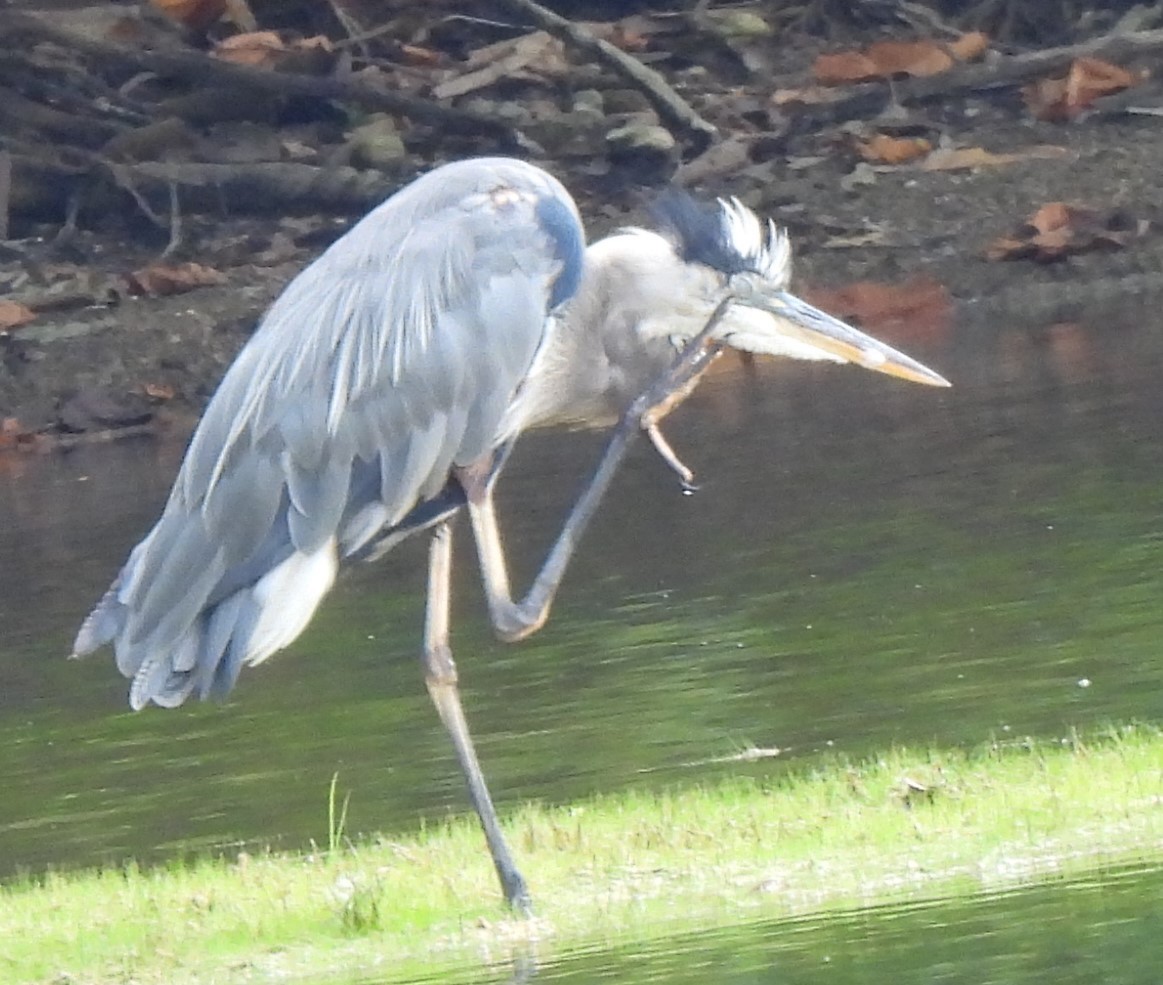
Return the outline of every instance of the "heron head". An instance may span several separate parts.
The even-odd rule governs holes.
[[[848,362],[911,381],[940,386],[950,385],[943,377],[904,354],[798,298],[788,290],[792,272],[792,250],[786,233],[771,221],[763,222],[736,198],[707,205],[676,191],[659,200],[654,214],[684,271],[708,312],[728,297],[732,303],[715,336],[726,345],[744,351],[803,359]]]

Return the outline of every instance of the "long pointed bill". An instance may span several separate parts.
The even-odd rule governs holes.
[[[730,346],[750,351],[783,354],[779,341],[797,343],[795,348],[806,347],[803,358],[819,358],[853,363],[868,369],[921,384],[946,387],[951,385],[945,378],[907,355],[835,318],[786,291],[780,291],[769,295],[755,294],[736,298],[736,304],[764,312],[772,316],[772,321],[764,320],[763,330],[749,324],[745,330],[725,332],[722,340]]]

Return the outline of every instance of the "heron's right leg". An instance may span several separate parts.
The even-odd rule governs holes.
[[[446,520],[435,527],[430,547],[428,592],[424,636],[424,665],[426,686],[439,715],[451,739],[468,786],[470,799],[478,815],[506,900],[511,907],[527,915],[531,912],[531,902],[524,879],[516,867],[504,838],[479,762],[459,697],[458,677],[449,642],[449,626],[452,534],[450,523]]]

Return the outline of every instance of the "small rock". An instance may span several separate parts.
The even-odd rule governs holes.
[[[663,179],[669,176],[677,165],[678,157],[678,145],[672,134],[665,128],[656,124],[630,123],[611,129],[606,135],[608,156],[611,161],[622,166],[629,166],[639,173],[643,180]]]
[[[649,101],[643,93],[636,89],[611,89],[606,92],[604,98],[604,111],[610,115],[625,113],[647,112],[651,109]]]
[[[772,26],[759,15],[750,10],[737,9],[723,11],[707,18],[709,26],[723,38],[740,40],[770,37],[774,32]]]
[[[526,127],[533,122],[533,114],[523,105],[515,101],[499,101],[477,96],[466,100],[461,106],[465,111],[503,121],[518,129]]]
[[[858,162],[850,173],[841,177],[839,181],[840,186],[846,193],[855,194],[861,187],[874,185],[878,179],[872,166],[865,162]]]
[[[548,148],[558,151],[570,140],[579,135],[589,140],[591,148],[596,137],[593,131],[605,118],[599,116],[596,120],[591,114],[576,111],[558,114],[555,118],[545,120],[530,128],[529,132],[532,137]]]
[[[655,124],[632,123],[610,130],[605,136],[611,156],[634,155],[646,153],[670,155],[677,150],[677,142],[671,133],[665,128]]]
[[[132,426],[147,423],[154,415],[145,396],[130,392],[115,393],[103,388],[90,387],[81,390],[63,402],[58,412],[58,423],[63,430],[74,433]]]
[[[598,89],[586,89],[575,93],[572,103],[572,113],[596,122],[605,119],[605,103],[603,95]]]
[[[352,130],[347,143],[352,164],[357,167],[381,170],[390,170],[403,158],[407,156],[407,150],[392,117],[386,114],[375,114],[364,124]]]

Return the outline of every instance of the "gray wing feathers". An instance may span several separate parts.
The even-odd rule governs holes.
[[[81,655],[113,640],[121,672],[132,679],[130,704],[179,704],[196,690],[202,695],[229,691],[243,663],[264,658],[246,648],[273,591],[255,591],[260,581],[297,554],[310,556],[334,539],[341,556],[351,554],[445,486],[451,464],[472,462],[496,445],[500,423],[530,367],[546,330],[548,298],[561,265],[536,218],[536,195],[567,195],[548,175],[516,161],[472,161],[431,172],[368,215],[287,287],[225,377],[194,437],[162,518],[130,557],[114,585],[82,626],[74,648]],[[490,193],[504,184],[523,194],[499,203]]]

